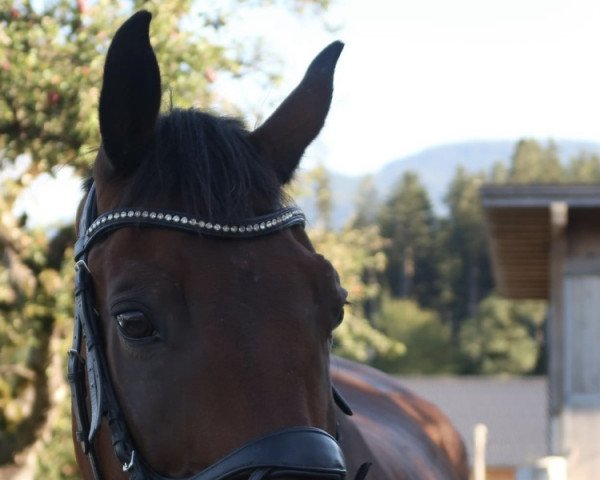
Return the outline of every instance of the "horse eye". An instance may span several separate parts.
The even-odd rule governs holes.
[[[342,306],[334,324],[334,328],[336,328],[343,322],[345,314],[345,308],[343,307]]]
[[[158,334],[152,323],[147,318],[144,313],[137,311],[132,311],[130,312],[124,312],[116,315],[115,318],[120,332],[127,338],[137,340],[155,336]]]

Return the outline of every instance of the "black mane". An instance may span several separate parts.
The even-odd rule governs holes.
[[[145,159],[140,166],[127,180],[127,191],[120,202],[123,207],[143,205],[157,205],[163,208],[183,209],[190,214],[221,220],[235,220],[262,214],[279,208],[283,202],[280,184],[271,168],[262,161],[248,138],[248,133],[239,120],[225,117],[219,117],[193,109],[171,109],[168,113],[161,115],[158,122],[155,139],[145,152]]]

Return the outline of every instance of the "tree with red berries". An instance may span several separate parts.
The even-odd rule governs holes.
[[[217,5],[184,0],[121,1],[113,0],[51,0],[40,2],[29,0],[0,0],[0,402],[0,470],[16,458],[34,470],[29,476],[58,479],[78,478],[72,456],[68,390],[65,377],[64,355],[68,347],[72,314],[72,275],[71,248],[74,230],[72,225],[42,230],[32,228],[26,215],[16,216],[14,206],[24,191],[42,174],[55,175],[59,168],[69,165],[83,178],[87,173],[99,143],[97,107],[103,62],[111,35],[129,14],[142,8],[153,12],[152,40],[161,68],[165,92],[164,109],[173,104],[181,107],[200,106],[235,112],[235,108],[227,104],[215,94],[212,84],[220,75],[238,77],[253,73],[262,83],[269,84],[277,75],[266,66],[258,32],[252,42],[238,40],[230,25],[232,19],[248,10],[277,4],[298,13],[308,11],[317,14],[327,7],[328,0],[235,1]],[[52,199],[48,199],[48,208],[52,208]]]

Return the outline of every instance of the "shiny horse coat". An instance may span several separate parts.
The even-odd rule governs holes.
[[[73,405],[73,429],[77,459],[85,478],[226,480],[243,479],[467,479],[468,473],[464,447],[457,433],[438,409],[407,391],[387,375],[340,359],[329,360],[332,331],[341,322],[347,295],[330,263],[315,251],[304,230],[304,215],[286,200],[281,188],[290,181],[303,153],[322,128],[330,106],[335,66],[344,45],[335,41],[314,59],[301,83],[262,126],[249,133],[238,121],[193,110],[174,109],[159,115],[162,88],[159,68],[149,40],[150,13],[138,12],[117,31],[107,55],[99,108],[102,143],[78,218],[76,309],[74,341],[69,363]]]

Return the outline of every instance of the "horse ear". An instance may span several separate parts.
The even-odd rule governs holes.
[[[319,133],[323,126],[330,107],[333,90],[333,77],[337,61],[344,46],[342,42],[336,41],[329,45],[317,55],[308,68],[303,80],[266,121],[250,135],[250,139],[262,155],[270,162],[282,184],[287,183],[291,178],[305,150]]]
[[[105,64],[99,108],[99,120],[103,146],[110,162],[116,171],[126,173],[133,171],[140,161],[140,151],[154,135],[161,99],[161,84],[159,67],[149,39],[149,27],[152,15],[146,11],[140,11],[131,16],[117,31],[109,48]]]

